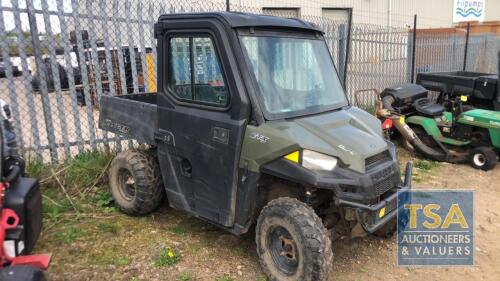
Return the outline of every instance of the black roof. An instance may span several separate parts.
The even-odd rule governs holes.
[[[294,18],[287,18],[265,15],[260,15],[248,13],[232,12],[203,12],[201,13],[178,13],[161,15],[158,21],[163,21],[175,18],[175,19],[190,18],[217,18],[224,21],[233,28],[246,27],[280,27],[290,29],[295,29],[310,30],[322,32],[319,26],[313,23]]]

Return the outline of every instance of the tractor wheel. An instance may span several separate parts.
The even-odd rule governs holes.
[[[493,169],[494,169],[497,163],[497,156],[495,152],[492,148],[488,147],[477,147],[472,150],[470,156],[470,162],[472,167],[486,171]]]
[[[382,238],[389,238],[393,236],[396,230],[397,226],[397,219],[395,218],[393,219],[392,219],[380,228],[373,233],[374,236]]]
[[[263,209],[258,219],[256,230],[256,241],[260,264],[270,281],[297,281],[301,280],[308,281],[318,281],[327,280],[332,264],[333,256],[329,235],[321,220],[316,214],[313,209],[306,204],[295,199],[285,197],[271,200]]]
[[[156,209],[160,204],[164,196],[164,193],[160,171],[158,164],[155,158],[145,152],[131,150],[122,152],[115,156],[111,164],[109,172],[109,182],[112,195],[116,204],[120,210],[129,215],[144,215],[149,213]]]

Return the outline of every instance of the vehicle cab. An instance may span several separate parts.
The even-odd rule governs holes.
[[[372,234],[386,236],[394,232],[396,225],[396,209],[397,191],[410,189],[411,168],[408,164],[402,183],[394,145],[384,140],[378,119],[366,112],[351,105],[346,96],[321,30],[318,26],[301,20],[239,13],[218,12],[214,13],[191,13],[162,15],[154,26],[158,47],[158,93],[101,98],[100,128],[148,143],[152,151],[127,151],[119,153],[110,165],[110,188],[116,203],[124,213],[139,215],[154,211],[165,195],[171,207],[208,221],[237,235],[245,233],[255,224],[257,251],[264,271],[271,280],[327,280],[333,255],[330,241],[339,237]]]
[[[277,178],[304,187],[330,191],[337,205],[370,212],[379,210],[373,207],[387,199],[389,193],[394,198],[396,189],[401,183],[394,145],[383,140],[378,119],[349,104],[321,30],[318,26],[301,20],[237,13],[217,13],[175,14],[161,16],[155,26],[155,35],[158,41],[159,59],[158,127],[157,139],[162,140],[158,145],[160,165],[179,177],[166,177],[165,184],[170,204],[178,208],[188,210],[238,232],[245,232],[253,218],[254,201],[262,188],[254,185],[274,185]],[[383,222],[364,224],[365,229],[373,233]],[[273,186],[265,192],[273,193]],[[396,214],[391,213],[388,220]]]

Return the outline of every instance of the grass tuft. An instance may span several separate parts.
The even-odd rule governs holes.
[[[95,196],[95,202],[97,206],[102,208],[111,207],[113,204],[113,199],[112,195],[109,191],[105,191],[101,190],[102,191],[98,191]]]
[[[100,222],[97,226],[100,231],[115,234],[117,234],[119,229],[119,225],[116,223]]]
[[[185,273],[181,273],[177,279],[179,281],[189,281],[193,279],[193,278],[192,274],[188,272],[183,272]]]
[[[131,263],[131,259],[129,257],[122,255],[116,253],[116,250],[103,250],[98,253],[91,255],[89,259],[89,264],[94,265],[110,265],[125,266],[130,264]]]
[[[232,281],[236,280],[234,278],[227,275],[222,276],[216,277],[216,279],[214,280],[219,281]]]
[[[437,167],[438,167],[439,164],[437,162],[429,160],[417,159],[415,162],[415,167],[421,170],[425,171],[429,171]]]
[[[70,227],[61,232],[56,233],[55,238],[62,244],[70,244],[74,242],[76,240],[80,233],[79,232],[75,227]]]
[[[180,253],[169,247],[165,247],[162,251],[159,257],[155,260],[155,265],[160,267],[165,266],[171,266],[179,262],[181,258]]]
[[[180,236],[184,236],[187,232],[187,231],[186,227],[178,225],[179,226],[173,226],[169,228],[169,231],[174,234]]]
[[[111,154],[98,151],[89,151],[78,155],[67,163],[70,166],[65,174],[64,180],[65,184],[71,187],[86,187],[92,185],[98,178],[101,174],[108,164],[113,155]]]

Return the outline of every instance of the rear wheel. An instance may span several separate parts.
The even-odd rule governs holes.
[[[164,195],[160,172],[158,164],[155,158],[145,152],[137,151],[125,151],[118,154],[112,161],[109,172],[109,180],[111,192],[115,202],[120,210],[131,215],[143,215],[151,212],[158,207]]]
[[[264,207],[259,217],[256,229],[256,241],[259,260],[264,271],[271,281],[285,280],[290,281],[316,281],[327,280],[332,264],[333,255],[331,247],[331,242],[328,233],[321,220],[308,205],[295,199],[285,197],[273,200]]]
[[[472,150],[470,156],[470,162],[472,167],[486,171],[493,169],[496,166],[497,162],[497,156],[495,152],[492,148],[488,147],[477,147]]]

